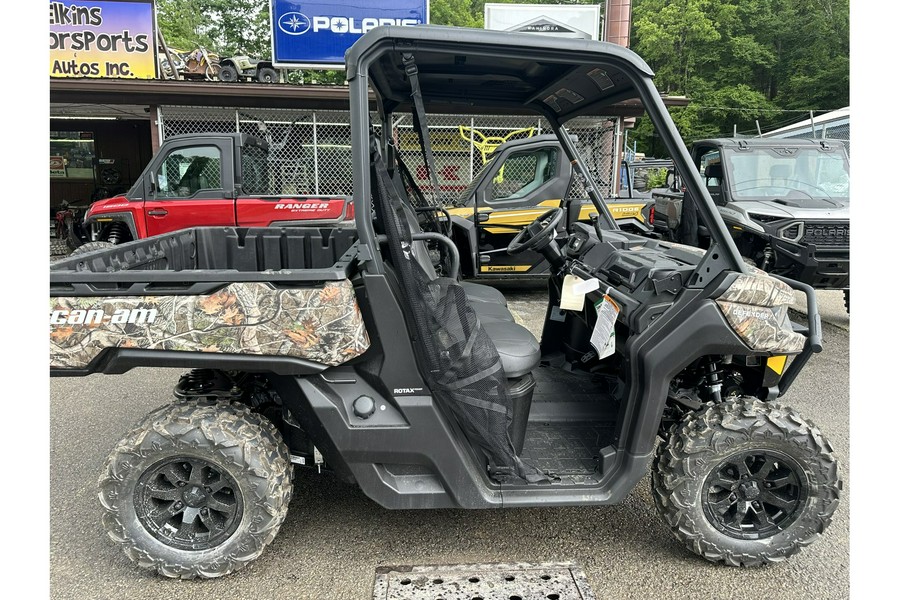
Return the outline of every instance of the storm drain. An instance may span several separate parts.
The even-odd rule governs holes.
[[[576,563],[564,562],[560,563],[515,563],[381,567],[376,569],[376,575],[373,600],[595,600],[582,570]]]

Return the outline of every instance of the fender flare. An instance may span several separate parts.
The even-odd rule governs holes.
[[[84,225],[86,228],[101,218],[106,219],[111,219],[114,221],[124,222],[128,228],[133,240],[140,239],[136,227],[133,215],[129,212],[106,213],[93,215],[84,219]]]

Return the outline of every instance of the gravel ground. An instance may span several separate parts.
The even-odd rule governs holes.
[[[184,599],[371,599],[376,566],[505,562],[575,561],[582,566],[598,598],[625,599],[668,598],[693,600],[750,597],[773,599],[837,599],[849,597],[849,444],[848,363],[849,319],[838,310],[836,294],[819,293],[824,318],[825,351],[813,359],[784,400],[817,423],[831,440],[842,463],[844,493],[833,523],[821,539],[784,563],[759,569],[737,569],[704,562],[675,541],[655,513],[646,477],[620,506],[471,511],[455,510],[385,511],[356,489],[331,477],[299,470],[288,517],[276,539],[258,560],[237,574],[218,580],[193,582],[172,581],[150,575],[133,565],[103,533],[95,484],[107,454],[132,424],[153,408],[168,402],[180,369],[138,369],[124,375],[51,379],[50,385],[50,586],[53,599],[155,599],[174,596]],[[506,291],[511,307],[523,323],[538,334],[543,314],[541,290]]]

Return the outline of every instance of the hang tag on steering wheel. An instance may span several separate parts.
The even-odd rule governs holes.
[[[591,335],[590,342],[593,347],[598,353],[598,359],[602,359],[611,355],[615,352],[616,341],[614,328],[620,309],[618,305],[608,294],[604,294],[602,298],[594,303],[597,314],[597,319]]]

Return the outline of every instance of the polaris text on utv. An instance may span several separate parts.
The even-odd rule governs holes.
[[[357,228],[194,228],[138,240],[54,263],[50,275],[51,375],[117,374],[140,365],[190,368],[175,387],[176,400],[145,417],[113,450],[98,483],[106,531],[138,565],[174,578],[220,577],[259,556],[283,523],[291,497],[293,465],[332,471],[387,508],[504,508],[620,503],[650,469],[655,506],[678,540],[707,560],[749,566],[782,560],[823,534],[837,506],[841,482],[835,453],[818,428],[780,401],[812,355],[821,350],[821,332],[814,292],[806,285],[769,275],[745,265],[696,171],[642,60],[628,49],[607,43],[468,29],[421,26],[376,28],[363,36],[345,55],[352,114],[353,193]],[[597,215],[592,223],[572,222],[558,235],[563,212],[558,206],[540,215],[511,241],[508,252],[539,251],[552,266],[541,342],[515,321],[497,289],[456,279],[459,255],[428,213],[412,211],[390,133],[395,112],[413,111],[428,164],[432,164],[426,111],[533,111],[547,120],[586,184]],[[562,127],[569,119],[640,100],[708,224],[710,243],[706,251],[620,231]],[[791,323],[787,313],[796,289],[807,295],[808,326]],[[446,276],[437,278],[425,242],[437,241],[447,248]]]

